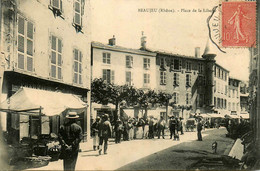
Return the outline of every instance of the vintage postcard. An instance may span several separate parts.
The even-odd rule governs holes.
[[[260,102],[259,18],[259,2],[254,0],[99,0],[1,0],[0,7],[0,128],[0,167],[5,170],[260,170]]]

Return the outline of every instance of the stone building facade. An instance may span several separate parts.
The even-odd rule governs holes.
[[[3,101],[12,95],[22,86],[51,91],[59,91],[63,93],[70,93],[78,96],[84,101],[89,103],[90,95],[90,59],[90,47],[91,43],[90,30],[90,4],[89,0],[75,0],[71,1],[63,0],[39,0],[35,1],[27,0],[4,0],[0,9],[1,17],[1,48],[3,69],[3,73],[1,81],[1,101]],[[89,109],[80,115],[80,123],[83,128],[85,137],[90,130],[89,121],[88,123],[90,111]],[[10,115],[1,114],[2,125],[4,130],[10,130],[12,126],[11,122],[15,119]]]

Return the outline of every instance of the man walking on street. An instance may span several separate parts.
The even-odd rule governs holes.
[[[96,147],[98,150],[99,146],[99,131],[100,121],[100,117],[97,117],[95,122],[93,123],[91,127],[93,135],[93,150],[96,151]]]
[[[170,119],[169,123],[170,135],[170,139],[172,139],[172,136],[175,136],[176,126],[177,128],[177,122],[174,116],[171,116]]]
[[[108,120],[108,116],[106,113],[102,118],[102,122],[100,126],[99,135],[100,139],[99,148],[99,155],[101,155],[102,151],[102,147],[104,141],[104,154],[107,154],[108,142],[108,138],[111,137],[112,132],[112,128],[110,122]]]
[[[180,117],[180,122],[179,120],[181,134],[181,135],[185,134],[183,132],[183,120],[182,122],[183,119],[184,118]]]
[[[65,170],[75,170],[76,163],[77,161],[79,148],[79,144],[82,139],[82,128],[76,123],[76,119],[79,117],[76,112],[69,112],[66,118],[69,119],[68,123],[62,125],[59,131],[59,141],[61,145],[61,156],[60,156],[63,160],[64,171]]]
[[[162,132],[162,136],[164,140],[164,131],[166,124],[165,119],[164,121],[163,116],[161,116],[161,118],[158,123],[158,139],[160,139],[161,132]]]
[[[202,141],[202,134],[201,136],[202,126],[201,120],[199,117],[197,127],[197,131],[198,141]]]

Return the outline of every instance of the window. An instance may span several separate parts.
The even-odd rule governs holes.
[[[80,28],[78,29],[81,29],[82,23],[82,3],[81,1],[83,0],[74,0],[74,24]]]
[[[61,4],[61,0],[51,0],[51,6],[56,9],[61,10],[62,7],[61,6],[62,2]]]
[[[214,105],[216,108],[216,97],[214,97]]]
[[[191,67],[192,68],[191,62],[186,62],[186,71],[191,71]]]
[[[109,69],[103,69],[103,80],[107,83],[114,83],[114,71],[113,71]]]
[[[217,98],[217,108],[220,108],[220,98]]]
[[[228,93],[228,97],[231,97],[231,89],[229,89]]]
[[[104,51],[103,56],[103,63],[107,64],[111,64],[111,54],[109,53],[105,53]]]
[[[235,103],[232,103],[232,111],[235,111]]]
[[[227,73],[225,71],[224,75],[224,79],[226,82],[227,78]]]
[[[164,68],[165,66],[165,58],[160,58],[160,67]]]
[[[144,83],[145,85],[150,84],[150,74],[146,73],[144,75]]]
[[[175,104],[178,104],[179,102],[179,93],[175,92],[173,94],[173,99]]]
[[[174,86],[178,86],[179,84],[179,73],[174,73],[173,84]]]
[[[228,108],[227,107],[226,104],[227,102],[225,98],[224,101],[224,109]]]
[[[149,69],[150,67],[150,59],[148,58],[144,58],[143,61],[143,65],[144,69]]]
[[[199,84],[202,85],[206,85],[206,77],[204,76],[200,76],[198,77],[199,81]]]
[[[51,38],[51,77],[59,79],[62,79],[62,48],[62,43],[61,39],[57,38],[57,37],[52,35]]]
[[[62,0],[50,0],[50,6],[49,7],[53,12],[55,16],[61,16],[62,12]]]
[[[190,87],[191,85],[191,75],[190,74],[186,74],[186,86]]]
[[[220,68],[218,68],[218,78],[220,78],[221,72]]]
[[[235,90],[233,88],[232,93],[232,98],[236,97],[235,96]]]
[[[126,84],[128,85],[132,85],[132,75],[131,71],[127,71],[126,74]]]
[[[162,85],[166,85],[166,71],[160,71],[160,84]]]
[[[214,74],[215,78],[217,74],[216,71],[217,73],[216,66],[214,66],[214,67]]]
[[[131,56],[126,56],[126,67],[131,68],[133,67],[133,57]]]
[[[202,63],[199,63],[198,66],[198,71],[199,73],[203,73],[204,69],[204,67]]]
[[[216,88],[217,84],[216,86],[216,80],[214,80],[214,92],[216,92]]]
[[[179,59],[173,59],[171,63],[171,70],[177,70],[177,71],[181,70],[182,64],[181,65],[181,60]]]
[[[26,19],[20,16],[18,16],[18,41],[17,39],[18,47],[18,56],[17,60],[18,68],[21,69],[29,71],[33,71],[34,67],[33,65],[34,55],[34,24]]]
[[[231,111],[231,102],[228,102],[228,110]]]
[[[186,93],[186,104],[191,104],[191,94],[190,93]]]
[[[225,95],[227,95],[228,87],[229,86],[225,85]]]
[[[82,55],[81,51],[80,51],[76,49],[74,49],[74,73],[73,82],[78,84],[82,84]]]

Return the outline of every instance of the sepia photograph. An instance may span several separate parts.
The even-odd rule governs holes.
[[[252,0],[82,0],[1,0],[0,7],[0,156],[0,170],[260,170],[260,70],[259,49],[260,31],[259,1]]]

